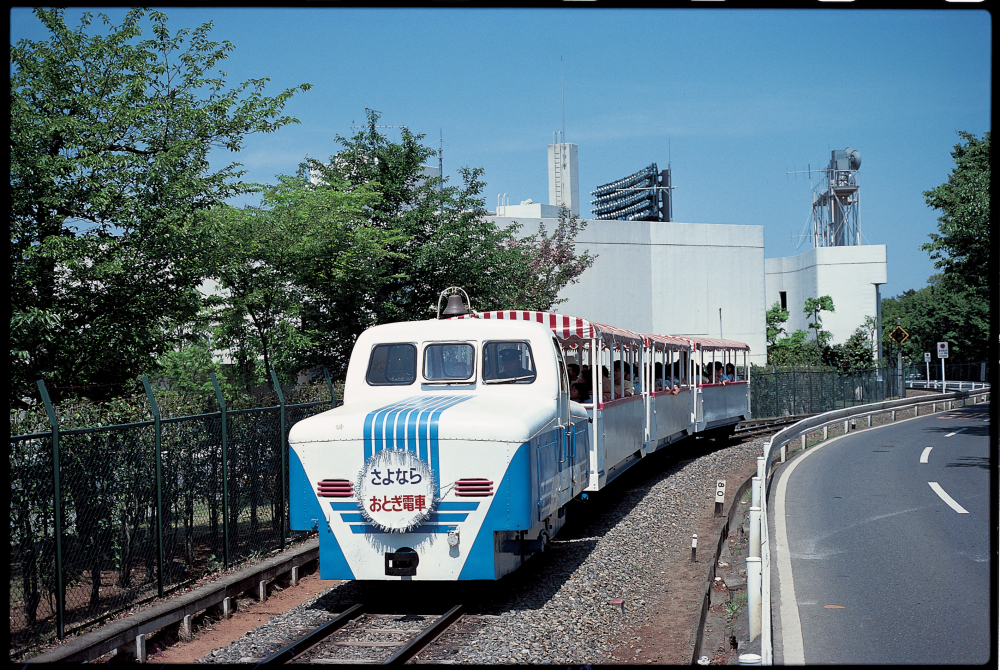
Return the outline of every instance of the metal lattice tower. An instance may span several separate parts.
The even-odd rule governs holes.
[[[860,167],[861,159],[859,152],[848,147],[844,150],[835,150],[831,152],[831,159],[828,168],[822,172],[824,176],[813,189],[812,219],[813,227],[812,237],[814,247],[838,246],[852,246],[860,244],[859,237],[858,211],[859,207],[859,189],[856,179],[856,173]]]

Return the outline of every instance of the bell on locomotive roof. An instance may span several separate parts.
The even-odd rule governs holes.
[[[438,319],[471,314],[470,309],[465,305],[472,304],[464,290],[459,287],[450,287],[442,292],[439,297],[438,308]],[[465,303],[462,302],[462,298],[458,293],[454,293],[448,297],[448,301],[443,313],[441,310],[441,298],[450,291],[461,291],[465,296]]]

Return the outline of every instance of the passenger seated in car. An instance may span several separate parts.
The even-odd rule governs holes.
[[[505,379],[520,378],[525,377],[533,379],[535,377],[535,373],[524,368],[521,364],[521,354],[519,350],[515,349],[505,349],[500,351],[500,378]]]
[[[726,381],[723,364],[719,361],[715,361],[714,366],[711,372],[711,377],[712,383],[720,383],[724,384]]]
[[[742,381],[740,377],[736,373],[735,365],[729,362],[726,366],[726,374],[728,381]]]
[[[580,366],[575,363],[568,363],[567,368],[568,376],[570,384],[576,383],[580,381],[579,377],[580,375]]]
[[[624,371],[623,375],[626,383],[632,385],[633,394],[641,393],[641,388],[640,377],[637,366],[626,364],[624,366]]]
[[[607,367],[603,365],[601,366],[602,374],[601,384],[602,396],[602,401],[606,402],[612,399],[612,384]]]
[[[666,386],[666,383],[663,377],[663,364],[657,361],[654,365],[654,391],[659,392],[665,390]]]
[[[588,403],[592,402],[588,386],[585,383],[577,382],[570,385],[570,399],[580,403]]]
[[[622,366],[620,361],[619,364],[614,366],[614,394],[616,398],[621,397],[625,397],[634,395],[634,388],[630,381],[622,379]]]

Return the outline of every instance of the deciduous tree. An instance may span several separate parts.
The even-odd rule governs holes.
[[[210,24],[171,33],[163,12],[149,12],[150,36],[144,37],[141,25],[146,10],[132,9],[118,27],[102,14],[107,34],[90,31],[92,14],[85,13],[78,28],[68,28],[63,9],[36,9],[35,14],[51,34],[44,42],[22,40],[11,48],[11,118],[10,155],[12,323],[32,325],[12,334],[12,352],[18,351],[12,403],[39,376],[59,387],[92,385],[91,397],[114,395],[169,347],[164,322],[190,319],[200,307],[195,287],[201,282],[206,241],[194,225],[194,214],[254,188],[240,180],[239,163],[210,168],[207,154],[215,148],[238,152],[247,134],[275,131],[296,120],[280,113],[293,92],[310,88],[307,83],[269,98],[262,95],[267,79],[253,79],[231,88],[218,66],[234,45],[209,41]]]
[[[922,245],[923,250],[928,251],[935,264],[945,275],[956,278],[966,285],[974,299],[988,300],[991,286],[996,289],[996,273],[989,274],[988,265],[991,251],[990,198],[990,131],[985,132],[982,138],[961,130],[958,134],[966,141],[955,146],[952,155],[956,164],[946,183],[923,193],[928,205],[943,212],[938,221],[939,234],[930,234],[931,242]]]

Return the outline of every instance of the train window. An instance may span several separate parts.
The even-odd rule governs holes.
[[[410,385],[416,380],[416,348],[413,344],[403,343],[377,344],[372,351],[366,377],[367,382],[371,385]]]
[[[530,345],[523,341],[493,341],[483,344],[483,379],[485,383],[531,383],[537,378]]]
[[[427,344],[424,350],[424,378],[432,382],[471,382],[475,372],[475,350],[473,345],[465,343]]]

